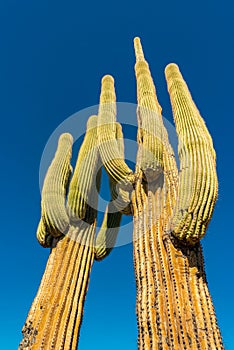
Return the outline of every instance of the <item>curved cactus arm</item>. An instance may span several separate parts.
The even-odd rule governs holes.
[[[131,204],[131,191],[133,190],[132,185],[134,181],[134,176],[132,171],[125,162],[124,157],[124,145],[121,125],[116,122],[116,99],[114,85],[114,79],[109,75],[103,77],[102,82],[98,119],[98,138],[99,150],[103,164],[109,176],[112,199],[117,209],[127,215],[132,215]]]
[[[170,64],[165,68],[165,73],[168,86],[176,128],[179,140],[178,150],[180,161],[179,190],[177,202],[171,226],[171,230],[175,236],[186,243],[193,245],[201,239],[204,235],[212,214],[217,197],[218,185],[216,170],[216,157],[211,137],[203,120],[196,106],[193,101],[187,86],[179,70],[178,66],[174,64]]]
[[[109,176],[109,180],[111,195],[113,203],[117,210],[126,215],[132,215],[131,196],[131,195],[130,191],[125,188],[121,186],[123,184],[121,182],[116,184],[116,183],[111,176]],[[115,122],[115,134],[118,150],[122,160],[124,160],[124,145],[122,129],[121,124],[117,122]]]
[[[72,147],[73,139],[71,135],[67,133],[65,133],[60,136],[56,153],[52,162],[48,170],[43,184],[41,206],[42,210],[41,217],[37,232],[37,236],[38,240],[42,246],[50,246],[53,237],[59,237],[69,229],[69,218],[67,213],[65,204],[67,189],[71,173],[71,168],[70,161],[72,153]]]
[[[45,222],[42,217],[39,222],[36,234],[37,239],[41,246],[45,247],[43,248],[48,248],[52,246],[53,237],[52,235],[48,233],[47,228],[45,224]]]
[[[116,184],[120,182],[124,185],[131,185],[134,180],[134,176],[132,170],[128,167],[123,158],[120,152],[116,138],[116,99],[114,85],[114,80],[112,76],[108,75],[103,77],[102,82],[100,100],[98,116],[98,137],[99,149],[103,164],[109,175]]]
[[[88,120],[87,125],[87,129],[85,137],[79,152],[73,176],[71,180],[68,196],[67,209],[72,223],[80,219],[86,220],[91,223],[96,218],[97,212],[98,193],[100,188],[101,174],[101,161],[98,150],[97,129],[97,116],[91,116]]]
[[[109,175],[109,182],[111,193],[112,200],[111,200],[106,209],[102,225],[97,235],[95,245],[95,260],[99,261],[104,259],[108,255],[109,255],[115,244],[117,237],[120,225],[122,214],[131,215],[132,211],[130,200],[130,193],[121,189],[122,188],[117,188],[115,183]],[[115,121],[116,132],[116,136],[117,146],[122,159],[124,159],[124,145],[122,129],[121,125]]]
[[[95,245],[95,260],[99,261],[104,259],[105,257],[109,255],[113,248],[116,242],[117,237],[119,230],[122,214],[118,211],[116,211],[116,209],[112,202],[110,202],[107,207],[105,213],[103,221],[100,229],[97,235]]]

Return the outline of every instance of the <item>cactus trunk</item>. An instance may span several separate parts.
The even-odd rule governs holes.
[[[133,197],[134,219],[134,261],[136,277],[137,295],[137,304],[136,308],[138,324],[138,350],[156,349],[160,350],[199,349],[223,349],[221,337],[207,283],[204,266],[202,249],[200,243],[189,249],[176,238],[165,234],[164,230],[166,217],[158,214],[157,202],[162,202],[163,190],[160,186],[154,193],[149,189],[147,194],[139,178]]]
[[[18,349],[38,350],[49,349],[68,349],[73,350],[77,349],[79,333],[82,320],[84,302],[88,286],[90,273],[94,258],[93,242],[95,229],[95,225],[87,226],[82,221],[75,227],[71,227],[67,235],[62,239],[58,241],[51,251],[41,283],[36,296],[30,310],[25,324],[23,330],[23,339]]]

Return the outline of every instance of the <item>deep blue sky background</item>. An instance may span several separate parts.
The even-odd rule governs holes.
[[[1,321],[0,325],[1,339],[1,349],[15,350],[21,338],[21,329],[41,278],[49,251],[40,247],[35,238],[35,233],[40,214],[40,194],[38,180],[40,159],[47,140],[56,127],[66,118],[81,109],[98,103],[101,76],[108,73],[115,77],[118,101],[136,103],[134,67],[133,36],[140,36],[156,85],[164,116],[172,121],[171,110],[164,77],[164,69],[167,63],[174,61],[179,65],[212,135],[218,158],[219,196],[213,218],[203,242],[208,280],[225,344],[228,350],[234,349],[233,318],[234,309],[233,264],[234,231],[233,226],[233,179],[234,163],[233,148],[234,118],[233,95],[233,64],[234,60],[233,29],[233,5],[226,1],[198,1],[191,3],[187,1],[136,2],[120,0],[116,3],[108,1],[87,2],[52,0],[6,0],[0,2],[0,48],[1,182],[1,292],[0,299]],[[103,349],[136,349],[137,333],[135,315],[135,283],[132,262],[132,245],[115,249],[103,263],[94,263],[89,291],[86,299],[84,319],[80,339],[80,350]]]

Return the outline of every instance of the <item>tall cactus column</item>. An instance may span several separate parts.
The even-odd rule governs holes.
[[[139,147],[137,161],[137,180],[132,199],[132,203],[134,211],[134,260],[136,276],[137,294],[138,343],[139,349],[169,349],[173,350],[186,349],[223,349],[222,342],[212,302],[207,285],[203,259],[202,249],[199,241],[204,234],[212,213],[217,193],[217,180],[215,168],[215,154],[210,136],[200,115],[190,95],[177,66],[169,65],[166,70],[166,74],[175,120],[179,143],[180,173],[178,174],[174,156],[163,123],[155,89],[148,65],[145,60],[139,38],[135,39],[137,91],[138,95]]]
[[[66,194],[68,190],[68,182],[71,172],[70,160],[71,156],[72,139],[69,134],[63,134],[60,138],[57,151],[45,179],[42,194],[42,216],[38,228],[37,237],[42,246],[51,246],[51,253],[37,294],[32,305],[23,329],[23,337],[19,349],[47,349],[66,349],[73,350],[77,349],[79,333],[83,312],[83,307],[91,269],[95,254],[95,247],[94,242],[96,222],[97,192],[100,185],[100,160],[97,145],[97,116],[91,116],[87,124],[87,132],[79,154],[76,166],[69,189],[67,208],[66,204]]]

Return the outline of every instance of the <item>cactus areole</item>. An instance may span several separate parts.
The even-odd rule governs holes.
[[[105,75],[102,80],[98,115],[89,116],[86,134],[78,155],[74,172],[70,164],[73,140],[71,134],[65,133],[60,136],[56,153],[48,169],[43,186],[41,204],[41,217],[37,231],[37,239],[42,246],[51,248],[45,271],[35,298],[30,309],[22,331],[23,337],[18,349],[47,350],[77,350],[84,303],[93,262],[104,259],[111,251],[116,241],[122,215],[132,215],[134,224],[133,240],[134,250],[134,261],[137,291],[136,309],[138,328],[138,350],[224,349],[211,297],[208,289],[201,243],[212,215],[217,196],[218,188],[216,169],[216,156],[211,137],[177,65],[172,63],[166,67],[165,72],[178,139],[178,152],[180,165],[178,169],[162,116],[162,109],[157,99],[156,90],[139,38],[134,38],[134,45],[136,58],[135,69],[137,88],[138,149],[135,172],[129,168],[125,161],[122,129],[116,118],[116,97],[113,76]],[[96,236],[98,194],[100,187],[102,166],[108,174],[111,198],[106,210],[101,227]]]

